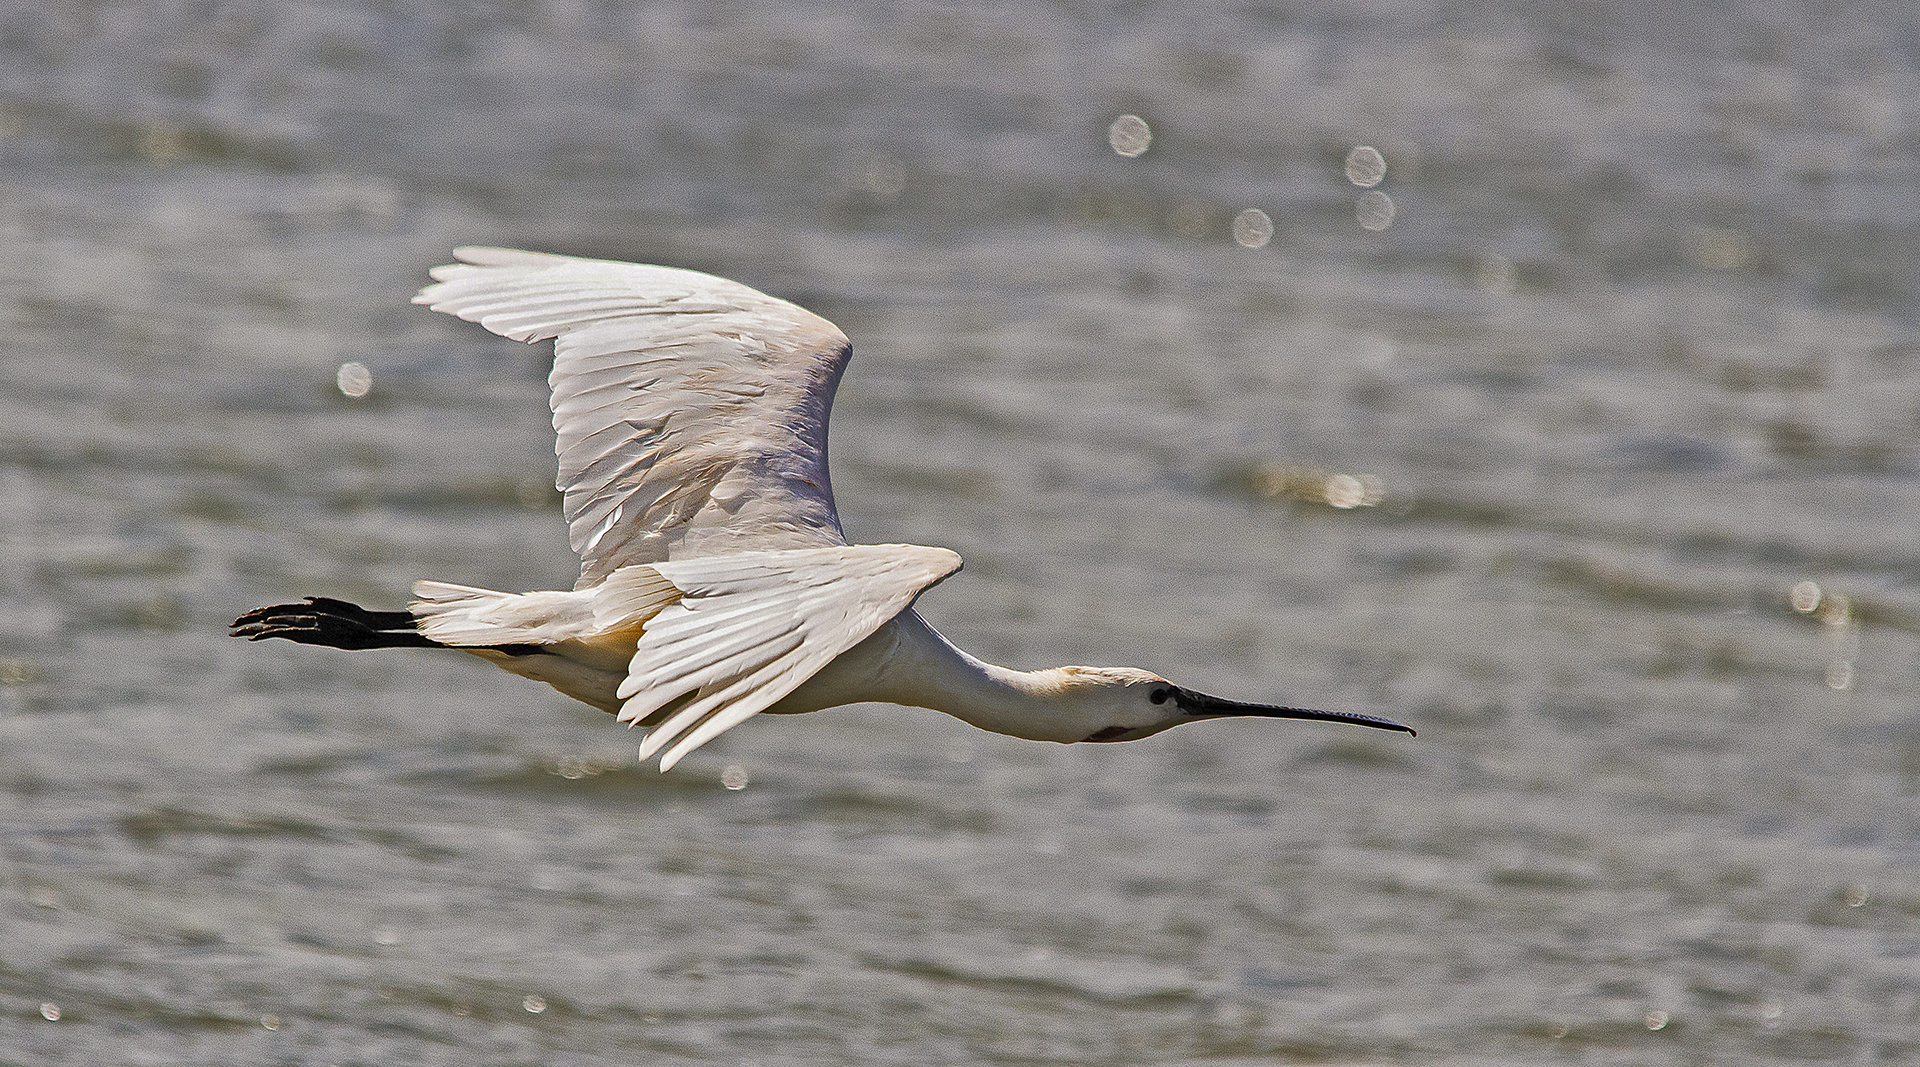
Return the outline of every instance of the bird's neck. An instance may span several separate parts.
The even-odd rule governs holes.
[[[901,613],[861,644],[849,650],[803,686],[815,708],[848,701],[834,699],[843,687],[852,700],[880,700],[941,711],[985,730],[1025,739],[1069,742],[1082,740],[1105,723],[1085,722],[1065,696],[1064,670],[1021,671],[986,662],[959,649],[910,609]]]

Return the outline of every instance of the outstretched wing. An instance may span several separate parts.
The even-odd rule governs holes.
[[[559,478],[572,545],[582,559],[581,588],[595,585],[620,566],[746,551],[844,545],[829,483],[826,441],[832,397],[850,354],[849,341],[832,322],[736,282],[689,270],[471,246],[454,250],[461,263],[438,267],[415,301],[520,341],[557,340],[551,383]]]
[[[642,760],[663,749],[662,770],[715,736],[772,705],[908,607],[920,592],[959,569],[961,557],[946,549],[907,545],[879,545],[749,553],[663,562],[650,567],[680,591],[681,596],[648,620],[617,696],[625,699],[620,720],[640,723],[664,712],[639,749]]]

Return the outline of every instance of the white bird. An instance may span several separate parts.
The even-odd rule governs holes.
[[[800,713],[869,700],[936,709],[998,734],[1063,743],[1129,741],[1194,721],[1236,716],[1312,719],[1415,732],[1384,717],[1234,702],[1201,694],[1141,669],[1072,666],[1026,672],[986,663],[956,648],[911,609],[917,596],[961,568],[958,554],[937,546],[847,544],[837,517],[828,474],[827,433],[832,397],[852,350],[843,332],[817,315],[733,281],[682,269],[474,246],[455,250],[459,263],[436,268],[415,301],[522,342],[556,340],[551,399],[565,517],[583,569],[573,590],[511,593],[425,580],[415,583],[409,611],[371,611],[328,597],[255,609],[234,621],[233,634],[345,648],[448,647],[464,650],[647,729],[639,758],[660,754],[661,770],[757,712]]]

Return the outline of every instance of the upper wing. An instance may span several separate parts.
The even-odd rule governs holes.
[[[524,342],[558,339],[550,380],[564,508],[573,547],[582,558],[581,587],[595,585],[619,566],[741,551],[844,545],[828,478],[826,439],[832,397],[851,350],[844,333],[819,316],[741,284],[694,271],[493,248],[459,248],[460,263],[436,268],[415,301]]]
[[[618,716],[625,722],[639,722],[670,708],[648,734],[639,751],[642,760],[665,748],[661,770],[717,735],[776,702],[906,608],[921,591],[959,569],[960,556],[946,549],[906,545],[879,545],[749,553],[657,563],[650,568],[678,589],[682,596],[649,619],[617,695],[627,700]]]

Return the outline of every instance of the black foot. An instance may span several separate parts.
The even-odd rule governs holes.
[[[273,605],[256,609],[239,617],[231,625],[231,635],[252,640],[275,637],[302,643],[354,650],[391,647],[438,647],[437,643],[418,633],[412,614],[404,611],[386,612],[369,611],[351,603],[324,597],[307,597],[305,603]]]

